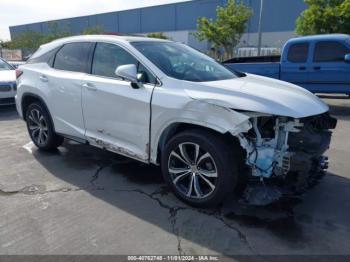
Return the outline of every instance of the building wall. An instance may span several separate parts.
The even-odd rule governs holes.
[[[30,30],[44,33],[48,32],[50,22],[54,22],[61,28],[77,34],[84,30],[84,28],[98,26],[103,27],[106,33],[127,33],[144,34],[150,32],[168,32],[172,35],[174,40],[188,39],[186,43],[191,44],[200,49],[207,48],[207,43],[200,43],[187,33],[196,30],[198,16],[201,17],[215,18],[217,6],[226,4],[226,0],[196,0],[186,2],[129,10],[71,18],[14,26],[10,27],[10,32],[12,38],[22,32]],[[303,0],[264,0],[263,18],[262,29],[264,33],[263,45],[278,43],[290,36],[295,27],[295,20],[306,7]],[[244,38],[246,45],[254,45],[258,29],[258,25],[260,6],[260,0],[244,0],[245,3],[253,9],[254,14],[248,23],[247,28],[247,32]]]

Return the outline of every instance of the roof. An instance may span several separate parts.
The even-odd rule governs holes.
[[[169,40],[160,39],[156,38],[152,38],[140,36],[118,35],[103,34],[99,35],[83,35],[67,37],[56,40],[52,42],[59,42],[80,41],[94,41],[119,40],[131,42],[135,41],[139,41],[158,42],[160,41],[165,42],[169,42]]]
[[[97,42],[101,41],[102,42],[106,41],[106,42],[110,41],[111,42],[137,42],[141,41],[154,42],[171,42],[168,40],[137,36],[130,36],[108,35],[80,35],[78,36],[74,36],[62,38],[58,39],[46,44],[42,45],[32,56],[32,58],[38,57],[44,53],[49,51],[59,46],[67,43],[76,42],[82,42],[86,41]]]
[[[310,41],[327,40],[337,40],[344,41],[350,38],[350,35],[344,34],[319,34],[321,35],[316,35],[304,36],[291,39],[290,41],[296,42],[301,41]]]

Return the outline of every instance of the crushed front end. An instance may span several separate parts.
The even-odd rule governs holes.
[[[241,146],[245,149],[246,153],[245,163],[248,168],[248,183],[243,195],[244,200],[249,203],[255,205],[265,205],[275,201],[286,195],[293,195],[302,193],[306,189],[315,184],[318,179],[323,176],[324,172],[328,167],[328,158],[322,155],[329,147],[332,133],[330,130],[336,127],[337,120],[327,113],[304,118],[296,119],[288,117],[274,116],[262,116],[257,115],[250,118],[252,127],[248,132],[239,134],[238,136]]]

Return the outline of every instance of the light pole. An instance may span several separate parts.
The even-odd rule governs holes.
[[[261,53],[262,37],[262,22],[263,10],[264,0],[261,0],[260,3],[260,12],[259,16],[258,33],[258,55],[259,57]]]

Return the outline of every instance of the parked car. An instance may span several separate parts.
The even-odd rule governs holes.
[[[6,105],[10,105],[15,103],[15,99],[14,99],[16,92],[16,78],[15,69],[9,64],[4,60],[0,57],[0,106]]]
[[[299,191],[327,166],[326,158],[322,156],[329,145],[331,136],[330,129],[335,128],[336,120],[329,116],[327,105],[305,89],[288,83],[259,76],[234,73],[211,58],[183,44],[165,40],[137,37],[102,36],[80,36],[61,39],[42,46],[18,71],[18,90],[16,101],[18,113],[26,122],[29,134],[35,145],[41,150],[51,150],[60,146],[65,138],[92,145],[150,164],[160,165],[165,180],[179,198],[194,206],[205,206],[219,204],[225,196],[239,187],[255,203],[266,203],[280,197],[285,191],[265,190],[275,180],[280,180],[279,185],[284,184],[284,189]],[[255,186],[260,185],[268,194],[264,197]]]
[[[13,68],[17,69],[15,68],[19,68],[17,67],[26,63],[25,61],[8,61],[8,65],[9,63]]]
[[[239,58],[231,59],[225,62],[228,67],[239,71],[246,72],[278,79],[296,84],[314,93],[341,93],[350,94],[350,36],[341,34],[332,34],[330,35],[318,35],[294,38],[288,41],[283,48],[282,54],[279,61],[275,61],[276,57],[250,58]]]

